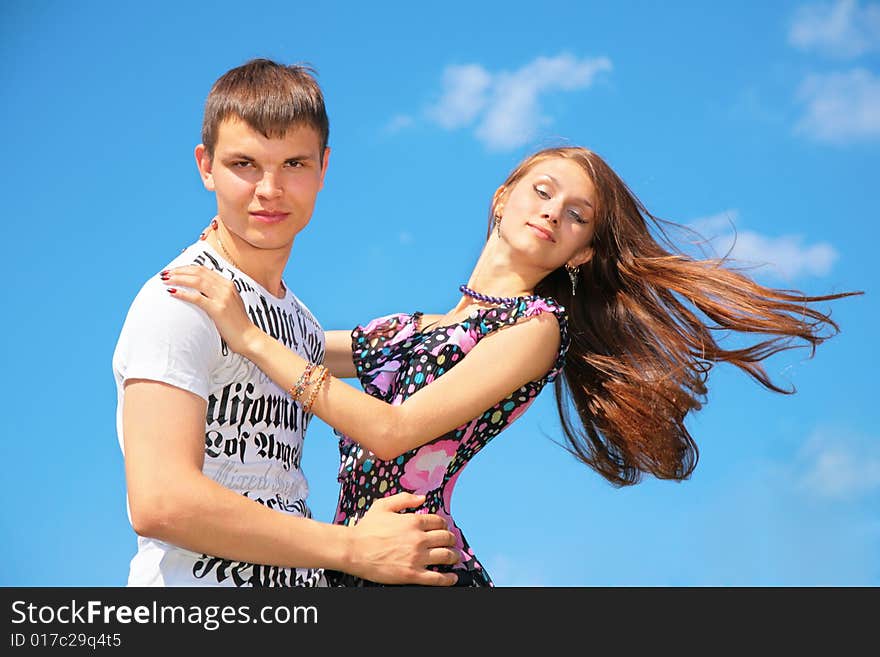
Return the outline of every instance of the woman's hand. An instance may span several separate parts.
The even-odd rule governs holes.
[[[232,351],[246,356],[251,347],[262,333],[249,319],[243,302],[233,283],[216,272],[199,265],[189,265],[164,271],[160,275],[161,280],[168,286],[167,290],[174,297],[193,304],[205,311],[214,322],[222,337]]]

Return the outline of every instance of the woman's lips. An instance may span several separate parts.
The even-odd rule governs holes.
[[[538,237],[547,241],[555,242],[555,240],[550,232],[546,230],[534,225],[530,223],[526,223]]]

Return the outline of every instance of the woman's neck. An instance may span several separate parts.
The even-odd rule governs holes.
[[[512,258],[510,252],[498,240],[490,239],[480,256],[468,280],[467,285],[470,289],[479,293],[497,297],[508,297],[527,296],[533,294],[534,288],[547,273],[523,267]]]

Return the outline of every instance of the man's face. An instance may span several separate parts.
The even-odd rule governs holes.
[[[290,248],[296,236],[310,221],[318,191],[322,188],[329,155],[329,148],[322,153],[318,133],[310,126],[293,126],[280,138],[266,138],[240,119],[226,119],[219,127],[213,158],[209,158],[202,144],[196,148],[196,158],[205,187],[216,194],[218,215],[230,232],[254,248],[270,250]]]

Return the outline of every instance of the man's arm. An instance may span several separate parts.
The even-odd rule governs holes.
[[[173,386],[149,380],[126,381],[123,411],[125,466],[132,523],[136,533],[165,541],[192,551],[234,560],[290,567],[323,567],[344,571],[360,577],[384,583],[453,584],[456,576],[425,570],[427,564],[455,563],[458,553],[448,548],[456,543],[441,517],[433,515],[396,513],[423,502],[420,496],[404,494],[378,501],[355,527],[336,526],[277,512],[224,487],[203,474],[205,399]]]

